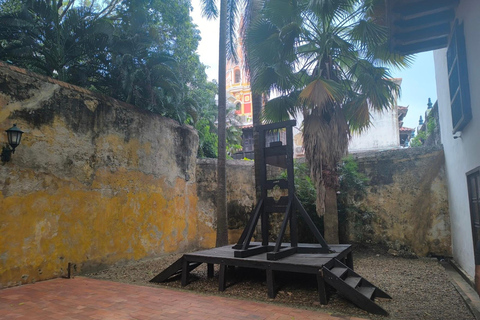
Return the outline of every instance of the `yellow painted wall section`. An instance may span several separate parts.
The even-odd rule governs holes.
[[[59,181],[55,181],[60,186],[54,194],[40,191],[21,196],[16,195],[6,198],[1,194],[0,205],[3,210],[0,220],[1,229],[0,240],[2,244],[2,261],[0,272],[2,285],[7,286],[55,277],[66,274],[67,262],[73,262],[80,266],[108,265],[123,260],[137,260],[145,257],[178,251],[194,245],[196,238],[196,229],[195,196],[189,195],[191,207],[187,206],[184,196],[186,187],[184,181],[179,180],[175,188],[165,191],[160,182],[136,173],[135,193],[120,192],[112,197],[103,195],[98,191],[75,190]],[[131,179],[132,173],[116,174],[119,181]]]
[[[75,263],[79,272],[92,271],[115,263],[200,248],[214,247],[215,232],[209,216],[203,217],[197,214],[198,199],[195,178],[195,165],[198,136],[193,129],[105,97],[100,97],[87,91],[43,77],[34,75],[0,64],[0,84],[0,88],[13,88],[12,92],[0,91],[0,132],[16,123],[25,133],[11,161],[0,165],[0,288],[38,281],[66,275],[68,263]],[[25,97],[15,95],[26,90]],[[2,136],[0,142],[4,143],[7,138]],[[6,80],[9,86],[1,85]]]

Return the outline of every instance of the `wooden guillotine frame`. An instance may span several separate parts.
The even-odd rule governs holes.
[[[295,194],[293,155],[293,127],[297,124],[295,119],[281,122],[264,125],[258,127],[261,150],[259,158],[261,171],[260,187],[261,191],[261,196],[240,238],[234,248],[234,257],[243,258],[267,252],[267,260],[278,260],[292,255],[296,253],[331,253],[331,249]],[[275,244],[269,242],[269,217],[270,213],[285,213]],[[300,244],[298,240],[298,216],[302,217],[318,243],[314,244]],[[271,179],[268,174],[269,166],[279,167],[286,170],[286,179],[278,178]],[[281,132],[285,131],[286,145],[281,141],[267,142],[267,132]],[[260,220],[261,224],[261,243],[252,243],[253,235]],[[284,242],[288,226],[290,235],[290,243]]]

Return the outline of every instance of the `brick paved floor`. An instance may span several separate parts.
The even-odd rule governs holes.
[[[40,282],[34,284],[0,290],[0,319],[26,319],[31,320],[44,319],[80,319],[84,320],[93,319],[183,319],[187,320],[202,319],[220,319],[224,320],[247,319],[270,319],[280,320],[317,319],[328,320],[349,319],[353,320],[358,318],[335,316],[320,312],[286,307],[275,305],[215,296],[210,296],[177,290],[130,285],[113,282],[79,277],[73,279],[58,279]]]

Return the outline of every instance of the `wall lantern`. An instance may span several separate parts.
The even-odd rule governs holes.
[[[7,134],[8,142],[9,146],[7,145],[2,148],[1,159],[3,163],[10,161],[11,155],[13,152],[14,154],[15,149],[20,143],[23,132],[14,124],[12,128],[6,130]]]

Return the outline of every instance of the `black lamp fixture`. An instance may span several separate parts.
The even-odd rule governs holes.
[[[1,161],[4,163],[8,162],[11,158],[11,154],[14,153],[16,147],[20,144],[23,131],[22,131],[14,124],[12,128],[6,130],[7,134],[8,141],[8,145],[4,146],[2,149],[1,157]]]

